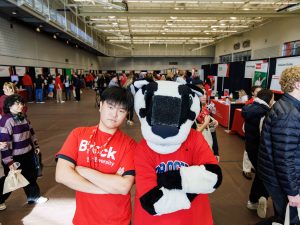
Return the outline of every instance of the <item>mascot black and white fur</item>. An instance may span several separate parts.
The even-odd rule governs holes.
[[[139,88],[135,96],[135,110],[140,120],[143,138],[138,145],[135,154],[136,186],[134,225],[167,225],[171,224],[194,225],[212,225],[213,223],[209,201],[208,194],[214,192],[221,183],[222,175],[220,167],[210,148],[200,132],[190,129],[200,111],[199,95],[201,94],[198,88],[194,89],[185,85],[170,81],[164,81],[150,82],[143,80],[134,82],[135,87]]]

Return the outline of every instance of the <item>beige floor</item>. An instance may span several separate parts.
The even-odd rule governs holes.
[[[90,90],[85,90],[81,102],[67,102],[63,104],[58,104],[54,101],[47,101],[46,104],[29,104],[28,114],[39,139],[40,146],[43,153],[44,171],[44,177],[38,180],[42,193],[51,199],[46,204],[31,206],[25,204],[26,200],[25,195],[22,190],[15,191],[6,202],[8,208],[4,211],[0,211],[0,224],[5,225],[65,225],[72,224],[71,220],[75,209],[74,192],[62,185],[56,183],[54,179],[55,165],[54,156],[71,130],[76,127],[96,124],[99,116],[98,111],[94,105],[94,92]],[[221,163],[224,178],[221,187],[214,193],[210,197],[215,225],[250,225],[254,224],[260,220],[253,211],[249,211],[246,207],[246,204],[251,183],[242,176],[241,170],[243,150],[243,141],[239,136],[226,134],[223,128],[219,128],[217,131],[220,147]],[[137,140],[141,139],[139,124],[135,116],[135,123],[132,128],[124,124],[121,129]],[[268,208],[268,217],[272,214],[273,210]]]

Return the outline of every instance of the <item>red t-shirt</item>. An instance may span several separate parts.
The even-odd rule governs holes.
[[[123,133],[119,130],[116,131],[114,135],[111,135],[100,131],[96,126],[91,127],[82,127],[74,129],[70,134],[57,155],[57,157],[70,161],[79,166],[82,166],[94,169],[107,174],[115,174],[117,173],[123,176],[126,175],[134,175],[133,151],[134,151],[136,145],[135,141]],[[125,195],[117,194],[93,194],[76,191],[76,211],[72,222],[76,225],[129,225],[131,217],[131,205],[130,194]]]
[[[144,139],[138,144],[134,155],[136,174],[136,194],[135,198],[134,221],[134,225],[200,225],[212,225],[213,223],[208,195],[206,194],[200,194],[192,201],[191,208],[186,210],[181,210],[168,214],[157,216],[152,216],[142,208],[139,199],[142,196],[157,185],[157,173],[159,173],[170,170],[178,170],[183,166],[187,166],[209,164],[217,164],[217,161],[206,141],[200,133],[192,129],[187,139],[176,152],[169,154],[159,154],[151,150]]]
[[[30,76],[27,74],[26,73],[22,79],[22,82],[24,86],[33,86],[32,80]]]

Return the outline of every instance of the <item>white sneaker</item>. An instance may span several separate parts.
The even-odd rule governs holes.
[[[0,205],[0,211],[5,210],[6,209],[6,205],[7,204],[3,203],[1,204]]]
[[[266,217],[267,207],[267,199],[264,197],[260,197],[258,203],[257,211],[257,215],[261,218],[265,218]]]
[[[43,102],[39,102],[42,104],[46,103],[42,101]]]
[[[49,199],[45,197],[41,196],[34,202],[37,204],[42,204],[48,201]]]
[[[61,101],[60,103],[65,103],[65,101]]]
[[[248,201],[247,204],[247,208],[251,210],[257,210],[258,206],[258,203],[253,203],[250,201]]]

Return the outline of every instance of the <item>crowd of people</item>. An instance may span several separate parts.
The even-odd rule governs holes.
[[[126,120],[128,125],[133,125],[133,98],[137,90],[133,83],[138,80],[144,80],[148,82],[162,80],[174,81],[187,86],[193,85],[199,96],[201,111],[195,120],[193,128],[202,134],[210,147],[217,161],[220,161],[219,148],[216,132],[219,122],[212,117],[217,110],[209,101],[211,84],[208,79],[204,82],[197,76],[188,76],[184,71],[180,71],[176,74],[169,73],[165,75],[143,73],[114,75],[102,74],[97,75],[89,74],[85,79],[86,87],[95,89],[101,95],[100,110],[100,120],[97,126],[76,128],[70,134],[57,154],[56,180],[70,188],[77,191],[76,200],[76,212],[73,220],[73,224],[105,224],[98,221],[107,221],[107,217],[114,211],[118,211],[118,217],[114,212],[114,217],[110,219],[111,224],[120,225],[129,225],[131,216],[130,197],[129,192],[134,182],[134,150],[137,144],[134,140],[119,130],[119,126]],[[300,152],[299,143],[300,131],[299,127],[300,119],[300,67],[293,67],[285,70],[281,75],[280,84],[284,94],[275,104],[273,91],[256,86],[252,87],[250,100],[244,90],[239,90],[239,99],[246,104],[241,111],[245,121],[244,127],[245,135],[245,150],[243,162],[243,175],[248,179],[252,179],[251,169],[255,171],[255,175],[246,207],[251,210],[256,210],[259,218],[265,218],[267,210],[267,199],[271,197],[275,215],[261,221],[259,225],[268,224],[273,225],[284,224],[286,207],[290,206],[290,225],[300,224],[297,209],[300,205]],[[11,83],[5,83],[3,87],[4,95],[0,97],[0,146],[2,163],[5,174],[0,180],[0,211],[6,208],[5,201],[10,193],[3,196],[2,191],[4,181],[9,171],[17,169],[15,162],[19,162],[24,176],[30,183],[24,189],[28,203],[45,203],[48,199],[40,195],[36,171],[33,158],[39,153],[39,146],[33,129],[27,116],[24,101],[16,92],[16,87]],[[33,101],[33,91],[35,91],[35,103],[43,103],[44,97],[52,98],[56,96],[57,103],[63,103],[72,99],[71,89],[73,90],[75,100],[80,102],[80,91],[83,86],[82,80],[78,75],[64,76],[59,74],[55,77],[38,75],[33,83],[29,75],[25,74],[22,81],[23,87],[27,90],[29,103]],[[104,163],[96,158],[100,154],[105,156]],[[114,159],[115,165],[110,161],[110,157]],[[110,144],[109,150],[104,148]],[[65,98],[61,97],[64,90]]]

